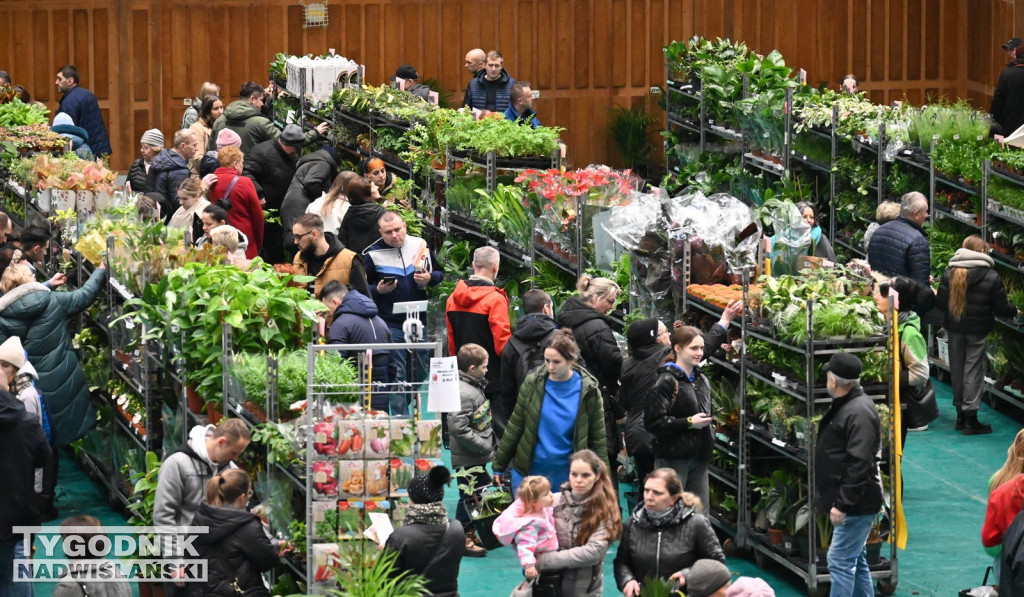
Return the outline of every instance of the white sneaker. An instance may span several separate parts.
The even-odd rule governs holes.
[[[925,431],[929,428],[927,424],[919,427],[908,428],[909,433],[910,432],[918,432]]]

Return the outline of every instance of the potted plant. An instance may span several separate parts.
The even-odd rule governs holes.
[[[784,469],[776,469],[767,477],[756,478],[752,474],[751,479],[752,490],[761,495],[752,511],[757,514],[756,524],[757,528],[767,528],[769,540],[773,545],[782,545],[784,541],[784,527],[786,515],[797,501],[794,489],[799,484],[793,474]]]
[[[503,546],[494,535],[491,527],[494,521],[514,500],[512,493],[502,488],[491,485],[477,487],[475,474],[486,472],[483,467],[478,466],[456,472],[453,476],[457,479],[458,488],[471,497],[462,505],[466,509],[483,547],[489,550],[496,549]]]
[[[881,551],[884,541],[888,538],[889,534],[886,528],[887,518],[885,513],[881,512],[876,518],[870,529],[866,544],[867,562],[869,566],[878,564],[881,560]]]

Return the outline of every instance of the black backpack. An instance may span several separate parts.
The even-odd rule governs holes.
[[[555,327],[536,343],[531,345],[526,343],[521,339],[514,335],[509,338],[508,343],[512,345],[517,351],[519,355],[515,371],[515,380],[517,386],[521,386],[529,372],[544,364],[544,349],[550,340],[560,329]]]

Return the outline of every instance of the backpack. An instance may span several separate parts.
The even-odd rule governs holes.
[[[544,349],[549,341],[560,329],[555,327],[536,343],[532,345],[527,344],[521,339],[514,335],[510,336],[508,343],[512,345],[517,351],[519,355],[515,371],[515,380],[517,386],[521,386],[529,372],[544,364]]]

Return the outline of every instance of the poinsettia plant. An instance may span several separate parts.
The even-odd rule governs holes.
[[[583,197],[586,204],[601,207],[611,207],[628,203],[632,188],[629,181],[631,170],[618,171],[602,166],[583,169],[569,172],[558,169],[539,170],[531,169],[525,171],[516,178],[515,182],[524,184],[525,189],[524,204],[537,215],[555,216],[563,232],[576,221],[577,213],[577,197]]]

